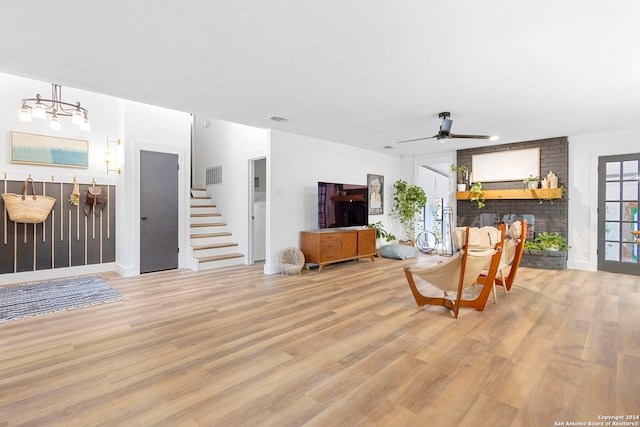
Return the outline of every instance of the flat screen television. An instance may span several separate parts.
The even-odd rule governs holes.
[[[359,185],[339,183],[318,182],[318,228],[322,229],[329,228],[343,227],[364,226],[368,224],[368,192],[367,185]]]

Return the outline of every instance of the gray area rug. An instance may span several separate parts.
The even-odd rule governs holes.
[[[125,299],[113,289],[100,276],[79,277],[0,288],[0,323],[13,320],[56,312],[75,309],[89,306],[114,302]]]

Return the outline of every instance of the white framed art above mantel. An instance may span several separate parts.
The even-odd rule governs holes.
[[[530,176],[540,176],[540,147],[535,148],[505,151],[490,153],[472,155],[472,182],[488,182],[511,181],[522,180]]]

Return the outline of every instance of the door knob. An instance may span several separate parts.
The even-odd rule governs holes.
[[[147,218],[147,216],[143,216],[142,215],[141,220],[146,220]]]

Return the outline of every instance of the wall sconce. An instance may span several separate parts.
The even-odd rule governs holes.
[[[118,165],[117,146],[110,146],[110,144],[117,144],[119,147],[121,144],[121,140],[119,139],[115,141],[109,141],[107,138],[107,142],[104,149],[103,154],[104,162],[107,168],[107,175],[110,172],[116,172],[121,175],[121,167],[114,168]]]

